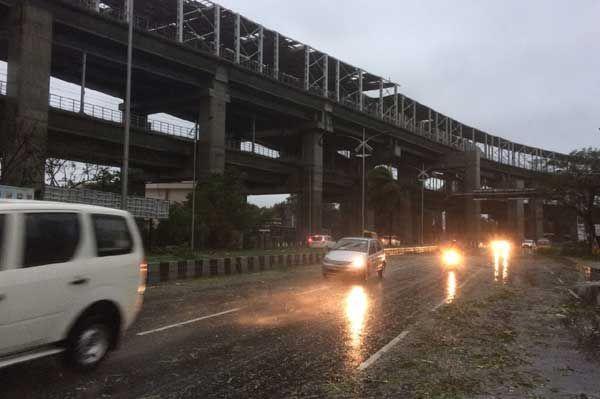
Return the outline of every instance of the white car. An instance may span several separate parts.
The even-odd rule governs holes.
[[[386,266],[386,258],[384,249],[378,239],[354,237],[340,239],[328,254],[323,258],[322,265],[322,272],[324,277],[334,274],[343,273],[359,276],[363,280],[367,280],[371,274],[376,273],[382,279]]]
[[[536,249],[536,244],[535,240],[530,239],[526,239],[522,241],[522,245],[521,245],[523,249],[529,249],[533,250]]]
[[[335,245],[335,241],[333,241],[332,237],[328,235],[312,235],[308,237],[307,242],[307,246],[310,248],[331,248]]]
[[[0,200],[0,368],[26,361],[63,352],[68,365],[80,370],[90,370],[96,367],[117,344],[122,333],[134,320],[142,304],[147,271],[141,238],[133,218],[128,212],[92,206],[34,201],[12,201]]]

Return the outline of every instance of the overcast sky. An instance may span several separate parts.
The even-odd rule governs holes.
[[[600,146],[600,0],[551,1],[547,0],[439,0],[417,1],[379,0],[338,0],[334,1],[312,0],[293,1],[269,0],[218,0],[220,4],[284,34],[377,75],[391,79],[402,86],[401,92],[464,123],[518,142],[562,152],[585,146]]]

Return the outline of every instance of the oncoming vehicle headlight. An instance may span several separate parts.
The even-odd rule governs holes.
[[[509,242],[504,240],[498,240],[492,242],[491,245],[492,250],[495,256],[507,256],[510,254],[511,246]]]
[[[462,259],[462,257],[458,251],[451,249],[443,252],[442,257],[443,262],[445,265],[452,266],[456,266],[461,263]]]
[[[365,265],[365,261],[363,257],[356,257],[352,262],[352,267],[356,268],[357,269],[363,268]]]

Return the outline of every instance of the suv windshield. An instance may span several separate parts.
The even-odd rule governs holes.
[[[366,253],[368,246],[368,241],[364,240],[354,239],[342,239],[332,248],[335,250],[345,250],[349,251],[362,252]]]

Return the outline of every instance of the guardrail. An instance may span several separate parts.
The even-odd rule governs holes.
[[[398,256],[410,254],[417,254],[432,253],[438,251],[438,246],[433,245],[431,246],[427,246],[407,247],[385,248],[385,254],[389,256]]]

